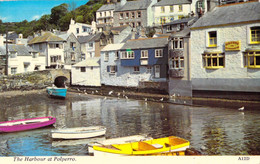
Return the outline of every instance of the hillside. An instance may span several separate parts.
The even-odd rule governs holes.
[[[106,4],[106,0],[89,0],[86,4],[81,6],[77,8],[75,8],[76,4],[74,3],[67,4],[65,3],[58,6],[53,7],[51,10],[51,14],[45,15],[44,15],[38,20],[34,20],[29,22],[25,20],[21,22],[7,23],[3,23],[1,19],[0,22],[0,34],[6,33],[6,28],[8,24],[8,31],[14,31],[18,34],[21,33],[26,37],[33,34],[35,32],[37,32],[43,30],[60,29],[58,30],[64,31],[68,30],[69,24],[72,17],[77,22],[91,24],[92,21],[95,20],[95,12],[104,4]]]

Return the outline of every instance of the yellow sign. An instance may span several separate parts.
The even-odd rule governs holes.
[[[239,41],[227,41],[229,42],[225,42],[225,51],[239,51],[241,48],[241,42]]]

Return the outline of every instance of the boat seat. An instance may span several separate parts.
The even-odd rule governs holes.
[[[140,141],[139,143],[138,141],[138,150],[140,151],[151,150],[155,150],[158,149],[154,146],[145,142]]]
[[[178,137],[172,136],[169,137],[169,142],[168,146],[173,146],[181,144],[188,142]],[[168,143],[165,143],[165,147],[166,145]]]

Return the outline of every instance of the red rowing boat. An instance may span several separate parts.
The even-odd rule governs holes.
[[[47,117],[41,117],[25,119],[14,120],[10,121],[0,122],[0,132],[13,132],[29,130],[43,127],[51,125],[55,123],[56,122],[56,118],[49,116]]]

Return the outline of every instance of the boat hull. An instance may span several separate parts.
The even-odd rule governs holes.
[[[56,122],[56,118],[50,116],[48,117],[40,117],[27,119],[23,119],[10,121],[0,122],[0,132],[12,132],[23,131],[28,130],[35,129],[48,126],[54,124]]]
[[[188,148],[189,148],[190,143],[186,140],[178,137],[173,136],[169,136],[171,137],[168,137],[143,141],[129,143],[121,144],[99,145],[101,146],[95,145],[94,144],[93,149],[96,151],[113,154],[124,155],[145,156],[143,155],[158,155],[173,152],[177,152],[184,151]]]
[[[101,126],[94,126],[90,127],[85,127],[75,128],[71,128],[56,130],[51,131],[51,137],[54,139],[83,139],[96,137],[105,135],[106,131],[106,128]]]
[[[67,88],[63,88],[51,87],[47,87],[46,90],[47,94],[51,97],[56,98],[62,98],[62,99],[66,98],[67,90]]]

